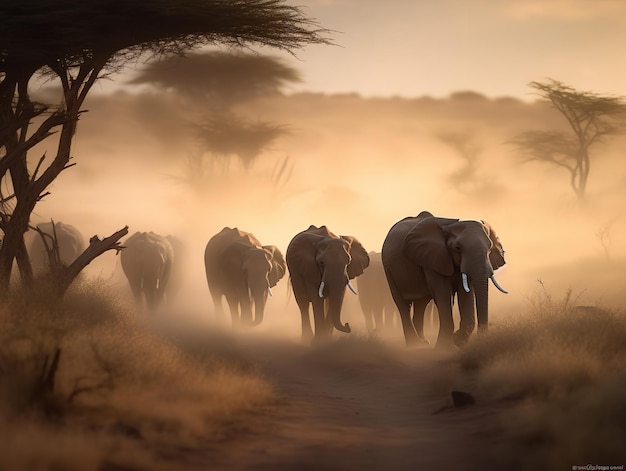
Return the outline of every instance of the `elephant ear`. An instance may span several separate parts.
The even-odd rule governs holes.
[[[454,272],[454,266],[452,258],[449,253],[447,247],[445,234],[437,218],[427,218],[419,222],[410,230],[405,238],[404,245],[404,253],[407,258],[417,265],[424,267],[446,276],[452,276]]]
[[[492,227],[487,223],[483,221],[483,224],[492,243],[492,248],[490,252],[489,257],[492,267],[495,270],[501,267],[505,264],[504,254],[505,252],[501,243],[498,237]]]
[[[349,251],[351,258],[351,262],[348,264],[347,269],[348,278],[353,279],[363,274],[364,270],[369,266],[370,260],[368,253],[359,241],[355,238],[351,236],[340,236],[351,244]]]
[[[236,242],[229,245],[223,252],[220,257],[220,266],[223,271],[232,275],[233,276],[237,276],[242,269],[243,265],[243,253],[251,248],[249,245],[241,242]]]
[[[271,245],[263,246],[263,247],[270,255],[270,262],[272,267],[268,275],[268,279],[270,287],[274,287],[278,282],[279,280],[283,278],[286,272],[286,264],[282,254],[279,249],[275,246]]]
[[[317,268],[317,263],[315,259],[316,251],[316,244],[323,240],[323,236],[306,231],[303,231],[295,236],[290,242],[286,252],[286,262],[289,269],[292,274],[297,272],[307,277],[307,279],[314,283],[318,283],[321,279],[321,274]]]

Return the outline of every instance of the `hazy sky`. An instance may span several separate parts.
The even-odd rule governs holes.
[[[323,27],[338,31],[331,36],[337,47],[310,46],[297,53],[298,59],[288,58],[289,63],[301,71],[305,82],[293,89],[332,93],[356,92],[366,96],[423,96],[444,97],[455,91],[473,90],[491,97],[506,95],[532,99],[527,83],[549,77],[562,81],[580,90],[626,95],[626,72],[624,48],[626,44],[626,1],[619,0],[289,0],[294,4],[301,5],[306,15],[316,19]]]

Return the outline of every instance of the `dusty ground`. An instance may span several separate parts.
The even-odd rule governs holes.
[[[389,470],[440,469],[469,470],[479,468],[499,439],[494,427],[498,408],[479,403],[465,408],[451,408],[450,386],[445,370],[452,367],[444,360],[448,357],[428,349],[410,350],[388,346],[378,341],[345,339],[330,345],[313,348],[306,347],[293,340],[269,339],[257,336],[239,340],[238,352],[258,366],[261,372],[275,388],[278,399],[221,442],[197,452],[181,451],[170,456],[172,460],[185,462],[183,469],[282,470]]]

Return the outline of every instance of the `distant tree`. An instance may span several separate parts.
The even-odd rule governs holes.
[[[189,125],[191,129],[195,144],[194,148],[188,152],[187,159],[183,164],[183,176],[175,178],[200,195],[212,184],[215,178],[223,177],[230,169],[230,164],[233,157],[241,163],[243,170],[247,172],[265,149],[280,136],[288,132],[283,126],[264,122],[246,120],[230,113],[224,114],[211,114],[199,122],[194,122]]]
[[[0,291],[8,289],[12,264],[16,260],[23,282],[32,284],[33,276],[24,241],[24,233],[28,230],[31,213],[60,173],[72,165],[71,145],[86,97],[98,78],[116,71],[146,55],[160,56],[181,55],[200,46],[222,44],[237,46],[259,44],[291,51],[310,43],[329,43],[322,35],[326,33],[296,7],[287,5],[281,0],[178,0],[174,2],[157,2],[153,0],[120,0],[113,3],[108,0],[3,0],[0,5],[0,140],[0,229],[4,233],[0,254]],[[61,102],[55,105],[38,103],[31,99],[29,84],[38,74],[47,74],[59,86],[62,96]],[[52,156],[32,157],[32,149],[55,134],[55,150]],[[58,291],[62,294],[66,286],[61,286]],[[100,255],[91,251],[92,259]],[[85,265],[91,261],[83,258]]]
[[[231,159],[238,159],[246,173],[266,148],[279,137],[287,132],[285,126],[239,116],[242,111],[233,109],[236,105],[256,98],[280,93],[286,84],[300,81],[299,72],[283,63],[278,58],[239,51],[231,52],[212,51],[192,54],[181,57],[171,57],[149,64],[130,84],[151,84],[159,88],[170,90],[187,99],[187,104],[184,114],[192,116],[189,126],[195,148],[188,151],[187,161],[183,162],[181,182],[202,196],[217,175],[223,176],[230,168]]]
[[[239,51],[235,52],[211,51],[213,52],[189,54],[183,57],[175,56],[149,64],[130,84],[151,84],[161,88],[174,90],[183,96],[210,108],[220,110],[231,108],[234,104],[258,97],[279,93],[283,87],[290,83],[295,83],[301,80],[299,73],[294,69],[286,65],[278,58]]]
[[[570,177],[570,184],[579,201],[584,199],[591,168],[591,159],[590,148],[607,136],[621,133],[624,129],[619,120],[625,116],[626,108],[623,97],[604,96],[589,92],[578,91],[558,81],[550,80],[546,83],[532,82],[528,85],[537,90],[540,96],[547,100],[566,120],[572,131],[566,132],[547,130],[535,130],[522,133],[514,137],[511,141],[526,157],[525,161],[541,161],[566,169]]]
[[[467,90],[465,91],[459,91],[451,93],[449,98],[454,101],[461,102],[475,102],[473,103],[482,102],[487,102],[490,100],[486,96],[477,92]]]
[[[446,131],[438,134],[438,138],[443,142],[450,146],[465,161],[465,165],[459,170],[454,172],[450,177],[451,183],[455,186],[462,186],[467,181],[476,180],[478,169],[478,159],[484,148],[477,142],[473,134],[466,132],[450,132]]]
[[[456,170],[449,175],[448,179],[452,187],[463,194],[473,197],[491,197],[495,191],[499,193],[504,191],[492,178],[485,175],[481,171],[479,159],[484,150],[484,146],[477,141],[475,133],[469,132],[463,132],[445,131],[437,134],[438,138],[453,149],[457,155],[464,160],[464,164],[460,169]]]
[[[245,170],[249,169],[262,151],[280,136],[288,132],[283,126],[260,121],[253,122],[239,118],[232,114],[211,116],[203,121],[192,125],[200,148],[210,153],[214,161],[220,164],[224,170],[228,168],[230,156],[236,156]]]
[[[611,259],[610,255],[610,251],[612,243],[611,234],[612,227],[616,219],[613,219],[606,222],[595,234],[599,241],[603,249],[606,259],[609,260]]]

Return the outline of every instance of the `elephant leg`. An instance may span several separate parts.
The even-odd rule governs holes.
[[[314,323],[315,327],[314,339],[318,339],[327,338],[330,334],[332,328],[332,324],[326,320],[325,303],[325,299],[318,296],[314,296],[311,302],[313,310]]]
[[[383,320],[383,328],[386,330],[393,326],[393,321],[392,312],[391,312],[386,305],[385,307],[384,305],[382,314]]]
[[[391,306],[387,305],[384,308],[384,327],[387,331],[388,330],[394,326],[395,308],[395,306]]]
[[[397,305],[398,310],[400,314],[401,322],[405,339],[406,345],[409,346],[415,346],[420,344],[421,342],[412,322],[410,313],[411,309],[411,301],[405,301],[402,303]]]
[[[420,340],[411,321],[410,313],[411,307],[411,302],[404,299],[396,288],[392,282],[389,283],[393,299],[399,313],[406,344],[407,347],[419,345],[420,344]]]
[[[215,315],[218,322],[224,322],[224,311],[222,303],[222,294],[215,289],[210,289],[210,291],[214,307]]]
[[[246,293],[241,300],[240,304],[241,310],[241,316],[240,320],[242,325],[246,326],[250,326],[253,322],[252,311],[252,303],[249,297],[249,293]]]
[[[430,328],[434,330],[436,326],[438,329],[438,313],[436,309],[436,305],[434,301],[433,300],[430,304],[430,308],[428,316],[428,323],[430,327]]]
[[[367,331],[372,331],[374,328],[374,322],[373,311],[370,306],[367,306],[362,308],[363,313],[366,326]]]
[[[145,298],[146,308],[147,306],[148,311],[153,312],[155,311],[158,304],[157,290],[156,287],[150,285],[146,283],[144,283],[143,293]]]
[[[475,298],[472,290],[468,293],[461,289],[457,293],[460,316],[460,325],[458,330],[454,334],[454,340],[456,345],[460,347],[465,345],[468,341],[470,336],[474,330],[476,325],[475,314]]]
[[[434,347],[441,350],[456,350],[457,348],[453,341],[454,326],[454,322],[452,318],[452,293],[448,296],[442,295],[435,298],[435,303],[437,307],[437,311],[439,312],[439,334],[437,337],[437,342]]]
[[[377,305],[373,308],[372,313],[372,317],[373,315],[375,329],[379,331],[382,331],[384,327],[383,322],[383,311],[382,306],[378,305]]]
[[[426,298],[419,299],[413,300],[413,317],[412,321],[416,332],[421,341],[427,344],[431,344],[424,335],[424,319],[425,311],[430,299]]]
[[[161,304],[163,300],[163,293],[160,289],[156,289],[152,291],[151,296],[151,300],[148,304],[149,309],[153,312],[155,312]]]
[[[306,343],[310,343],[313,338],[313,332],[310,319],[309,308],[309,304],[308,302],[303,306],[299,306],[300,310],[301,317],[302,341]]]
[[[137,304],[140,306],[143,304],[143,292],[141,287],[141,283],[139,280],[135,281],[133,281],[129,280],[129,284],[134,298]]]
[[[452,297],[454,293],[452,289],[452,284],[450,278],[433,272],[427,275],[427,281],[430,292],[439,313],[439,333],[435,347],[439,349],[448,350],[454,350],[457,348],[454,344],[453,338],[454,328],[454,321],[452,317],[452,305],[453,301]]]
[[[304,343],[310,343],[313,337],[313,332],[310,319],[309,306],[309,299],[306,290],[306,285],[297,278],[292,276],[292,287],[295,299],[300,311],[302,328],[302,339]]]
[[[231,315],[232,327],[237,329],[241,325],[239,313],[239,301],[237,297],[232,295],[228,295],[226,296],[230,311]]]

